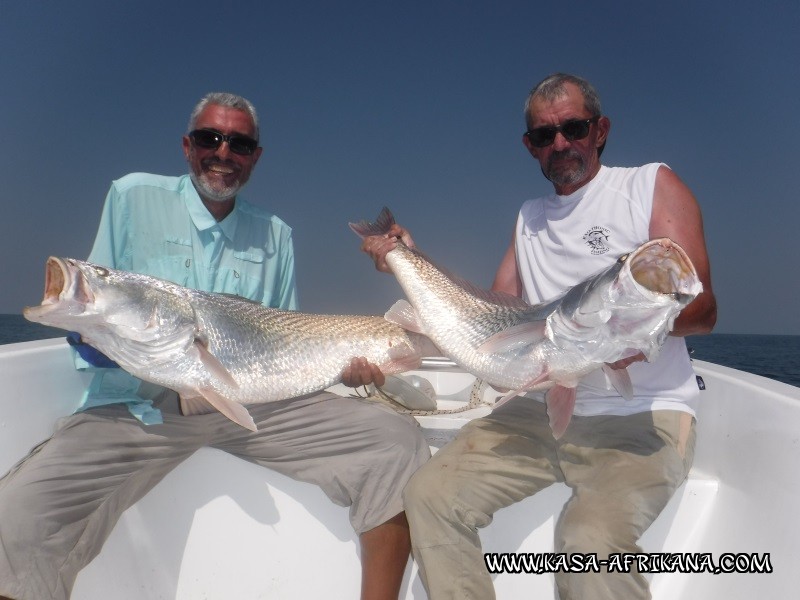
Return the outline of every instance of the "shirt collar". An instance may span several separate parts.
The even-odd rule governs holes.
[[[186,183],[184,191],[184,195],[187,208],[193,223],[199,231],[207,231],[217,226],[229,240],[233,240],[235,234],[239,216],[239,203],[236,202],[232,211],[224,220],[218,223],[206,208],[201,199],[189,176],[186,176]]]

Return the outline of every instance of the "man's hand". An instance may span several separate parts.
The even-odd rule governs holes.
[[[350,365],[346,367],[342,374],[342,383],[353,388],[374,384],[377,388],[385,384],[385,377],[379,367],[370,363],[363,357],[357,357],[352,359]]]
[[[107,368],[119,368],[119,365],[95,348],[83,341],[80,334],[76,332],[68,332],[66,339],[70,346],[72,346],[85,362],[94,367]]]
[[[397,224],[393,224],[387,234],[376,236],[368,236],[362,241],[361,250],[370,256],[375,263],[376,269],[382,272],[390,272],[391,270],[387,264],[385,258],[388,253],[395,248],[399,238],[409,247],[413,249],[414,243],[409,232],[405,229]]]

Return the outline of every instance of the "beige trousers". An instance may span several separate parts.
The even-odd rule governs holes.
[[[411,475],[430,455],[428,446],[415,420],[374,403],[325,393],[291,400],[250,406],[249,410],[259,429],[252,433],[217,413],[187,417],[178,415],[174,392],[165,391],[167,398],[160,404],[165,424],[144,426],[119,405],[89,410],[64,419],[51,438],[39,446],[0,481],[0,594],[19,600],[67,600],[78,572],[97,555],[122,512],[148,492],[175,467],[202,446],[213,447],[305,482],[318,484],[334,503],[350,507],[350,521],[358,535],[380,525],[403,510],[401,492]]]
[[[543,403],[523,397],[509,402],[488,416],[467,424],[457,438],[440,451],[412,477],[404,493],[406,512],[411,527],[413,552],[431,600],[459,599],[488,600],[495,597],[492,581],[484,562],[478,531],[489,524],[497,510],[517,502],[560,480],[573,490],[555,529],[555,551],[561,553],[596,553],[599,560],[612,553],[641,552],[637,542],[687,476],[694,454],[694,420],[690,414],[676,411],[659,411],[628,416],[574,417],[566,433],[558,442],[552,437]],[[561,600],[636,600],[650,597],[646,579],[636,572],[626,574],[602,572],[577,574],[557,573],[555,577]]]

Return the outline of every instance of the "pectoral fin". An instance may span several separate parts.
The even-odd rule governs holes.
[[[576,399],[576,388],[557,385],[548,391],[545,397],[550,426],[555,439],[559,439],[565,432],[571,420],[575,405]]]
[[[408,331],[425,335],[426,334],[415,310],[409,302],[403,299],[399,300],[385,313],[384,318],[388,321],[397,325]]]
[[[257,431],[257,426],[246,408],[242,405],[227,399],[222,396],[212,388],[205,387],[198,390],[201,397],[184,398],[180,397],[180,406],[182,414],[186,416],[201,414],[206,414],[210,412],[209,406],[221,413],[232,421],[251,431]]]
[[[605,374],[608,381],[622,397],[628,400],[633,400],[633,386],[629,375],[626,369],[613,369],[604,363],[602,369]]]
[[[193,344],[193,348],[198,352],[200,361],[212,376],[229,386],[238,389],[238,384],[228,369],[209,351],[206,343],[201,339],[196,337]]]

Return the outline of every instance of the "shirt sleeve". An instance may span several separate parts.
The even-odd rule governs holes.
[[[285,310],[298,310],[299,306],[295,275],[295,267],[292,237],[290,233],[284,244],[284,250],[281,254],[280,277],[280,283],[278,287],[278,293],[274,305],[278,308]],[[267,299],[265,299],[265,304],[270,304]]]

